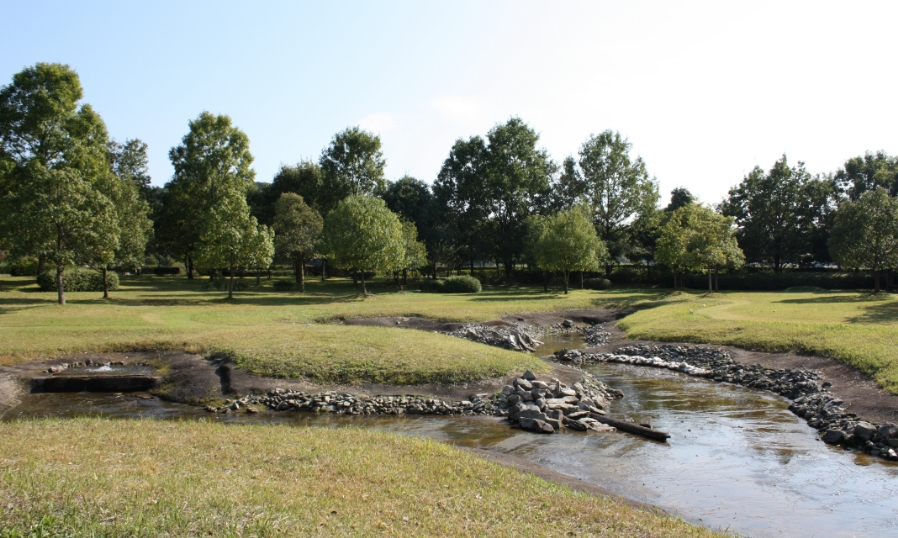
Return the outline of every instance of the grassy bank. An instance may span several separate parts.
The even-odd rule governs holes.
[[[819,291],[815,292],[730,292],[708,295],[696,292],[672,293],[654,308],[640,311],[621,321],[620,325],[631,338],[732,345],[766,352],[794,352],[820,355],[836,359],[858,368],[875,379],[878,384],[890,392],[898,394],[898,312],[898,297],[886,294],[876,296],[869,293]]]
[[[335,535],[448,536],[588,534],[602,536],[711,536],[712,532],[687,525],[679,520],[650,514],[607,498],[590,497],[483,460],[437,442],[369,431],[265,426],[226,426],[196,422],[114,421],[100,419],[0,423],[0,536],[114,535],[153,536],[164,535]]]
[[[224,301],[224,293],[202,290],[204,281],[189,281],[185,278],[125,277],[111,301],[103,301],[98,293],[69,293],[66,306],[55,305],[55,293],[39,292],[32,279],[4,277],[0,279],[0,364],[10,364],[77,352],[179,349],[202,353],[223,352],[235,357],[239,364],[252,372],[276,376],[305,376],[318,381],[412,383],[474,380],[526,369],[544,370],[546,365],[532,356],[506,351],[432,333],[336,325],[331,322],[357,317],[418,316],[447,321],[482,321],[514,313],[594,306],[619,296],[623,300],[653,296],[653,292],[606,292],[578,291],[569,295],[530,289],[489,288],[477,295],[431,294],[398,291],[392,286],[373,287],[376,296],[362,298],[347,280],[311,281],[305,294],[275,292],[266,280],[261,287],[238,293],[235,301]]]

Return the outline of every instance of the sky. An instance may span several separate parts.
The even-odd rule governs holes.
[[[150,171],[156,186],[170,181],[173,170],[167,155],[202,111],[228,115],[250,138],[257,181],[270,181],[281,165],[318,157],[335,133],[356,124],[381,136],[389,180],[407,175],[432,183],[455,140],[481,134],[517,115],[540,134],[540,142],[559,163],[592,135],[610,129],[625,135],[659,184],[664,202],[674,187],[686,187],[706,203],[717,203],[756,165],[768,170],[783,153],[793,163],[802,160],[813,174],[835,172],[848,158],[879,150],[898,155],[894,23],[898,18],[898,2],[832,2],[507,1],[162,2],[61,2],[0,0],[0,85],[10,84],[13,74],[40,61],[66,63],[79,72],[86,101],[101,114],[115,140],[138,138],[149,144]]]

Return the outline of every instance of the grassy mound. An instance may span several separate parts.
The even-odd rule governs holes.
[[[712,536],[711,532],[672,518],[650,514],[607,498],[592,497],[477,458],[443,443],[383,433],[346,429],[222,425],[197,422],[115,421],[100,419],[0,423],[0,507],[3,523],[0,536],[79,536],[294,535],[483,536],[487,535]]]

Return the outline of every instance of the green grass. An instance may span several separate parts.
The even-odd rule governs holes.
[[[0,278],[0,364],[11,364],[79,352],[130,351],[173,349],[204,353],[227,353],[250,372],[281,377],[303,377],[322,382],[379,382],[400,384],[476,380],[523,370],[546,371],[547,366],[536,357],[471,343],[460,339],[419,331],[337,325],[340,319],[386,316],[419,316],[446,321],[482,321],[513,313],[586,307],[617,300],[628,301],[658,295],[651,291],[614,293],[577,290],[569,295],[532,289],[488,288],[480,294],[434,294],[415,292],[398,293],[393,286],[372,286],[375,296],[359,297],[357,289],[345,280],[309,281],[306,294],[275,292],[264,279],[263,286],[238,293],[235,301],[225,301],[225,293],[202,291],[203,281],[149,277],[122,278],[120,291],[112,293],[112,301],[103,301],[98,293],[69,293],[67,306],[55,305],[55,293],[39,292],[32,278]]]
[[[0,537],[27,536],[196,536],[342,535],[437,536],[557,536],[567,534],[605,536],[714,536],[711,531],[689,525],[678,519],[651,514],[603,497],[589,496],[483,460],[439,442],[362,430],[263,426],[228,426],[198,422],[118,421],[101,419],[0,422]]]
[[[863,292],[731,292],[708,295],[696,292],[671,293],[666,299],[655,303],[656,307],[642,310],[622,321],[620,325],[631,338],[732,345],[749,349],[771,352],[792,352],[821,355],[839,360],[857,368],[874,378],[881,387],[894,394],[898,391],[898,297],[886,294],[874,295]]]

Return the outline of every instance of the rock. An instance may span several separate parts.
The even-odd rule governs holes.
[[[523,390],[528,391],[532,390],[532,385],[529,380],[522,377],[515,380],[515,384],[518,388]]]
[[[516,388],[510,385],[504,385],[502,389],[502,394],[506,395],[506,396],[514,393]]]
[[[549,424],[541,420],[535,419],[528,419],[526,418],[519,421],[519,425],[524,429],[538,433],[555,433],[555,429]]]
[[[843,431],[839,430],[829,430],[820,438],[824,443],[836,445],[841,443],[845,439],[845,435]]]
[[[895,424],[887,423],[882,425],[878,428],[878,432],[881,437],[886,440],[898,438],[898,428]]]
[[[514,405],[520,402],[522,398],[518,395],[516,394],[512,394],[506,397],[506,399],[509,405]]]
[[[641,426],[651,429],[653,428],[653,421],[652,417],[644,417],[639,420],[638,424]]]
[[[860,440],[865,441],[869,441],[877,431],[875,427],[868,422],[862,421],[858,422],[854,429],[854,433]]]
[[[587,425],[578,421],[572,421],[565,421],[565,426],[576,431],[585,431],[589,428]]]
[[[533,380],[532,379],[531,384],[534,390],[540,389],[545,390],[550,390],[550,387],[548,383],[541,381],[537,380]]]
[[[536,380],[536,376],[529,370],[528,370],[523,374],[522,378],[528,381],[531,381]]]
[[[572,320],[566,319],[562,322],[562,326],[565,328],[570,328],[574,327],[574,323]]]

